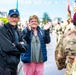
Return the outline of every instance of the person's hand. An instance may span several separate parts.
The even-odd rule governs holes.
[[[32,30],[31,29],[29,22],[26,21],[26,23],[28,30]]]
[[[50,29],[51,25],[52,27],[52,22],[49,22],[45,25],[44,25],[43,29],[46,30]]]
[[[24,42],[20,42],[20,44],[24,44]]]

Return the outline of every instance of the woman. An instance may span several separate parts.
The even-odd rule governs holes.
[[[39,24],[38,20],[39,21],[37,16],[35,15],[33,15],[29,17],[29,23],[27,23],[27,25],[26,29],[23,30],[22,34],[22,38],[26,40],[28,45],[28,49],[26,53],[22,53],[21,55],[21,59],[24,64],[23,65],[23,69],[25,74],[28,75],[43,75],[44,66],[44,62],[47,61],[47,55],[46,44],[50,43],[50,39],[49,30],[50,26],[52,25],[51,22],[47,23],[44,27],[43,29],[38,26],[38,22]]]

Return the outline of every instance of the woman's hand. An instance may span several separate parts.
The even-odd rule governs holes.
[[[26,21],[26,23],[28,30],[32,30],[31,29],[29,22]]]
[[[45,25],[44,25],[43,29],[46,30],[50,29],[51,25],[52,27],[52,22],[49,22]]]

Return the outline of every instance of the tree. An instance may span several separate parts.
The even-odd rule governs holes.
[[[45,23],[52,21],[46,11],[44,14],[43,12],[43,16],[42,20],[43,24],[47,24]]]
[[[8,19],[6,18],[0,17],[0,21],[1,19],[4,23],[5,25],[8,21]]]

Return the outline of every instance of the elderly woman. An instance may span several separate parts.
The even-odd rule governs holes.
[[[29,23],[27,23],[27,25],[26,29],[23,30],[22,34],[22,38],[25,39],[28,45],[28,51],[27,49],[26,53],[22,53],[21,55],[21,59],[24,64],[23,65],[23,69],[25,74],[28,75],[43,75],[44,66],[44,62],[47,61],[47,55],[46,44],[50,43],[50,40],[49,29],[51,26],[52,25],[51,22],[47,23],[44,27],[43,29],[38,26],[38,22],[39,24],[38,20],[39,21],[37,16],[35,15],[33,15],[29,17]]]

